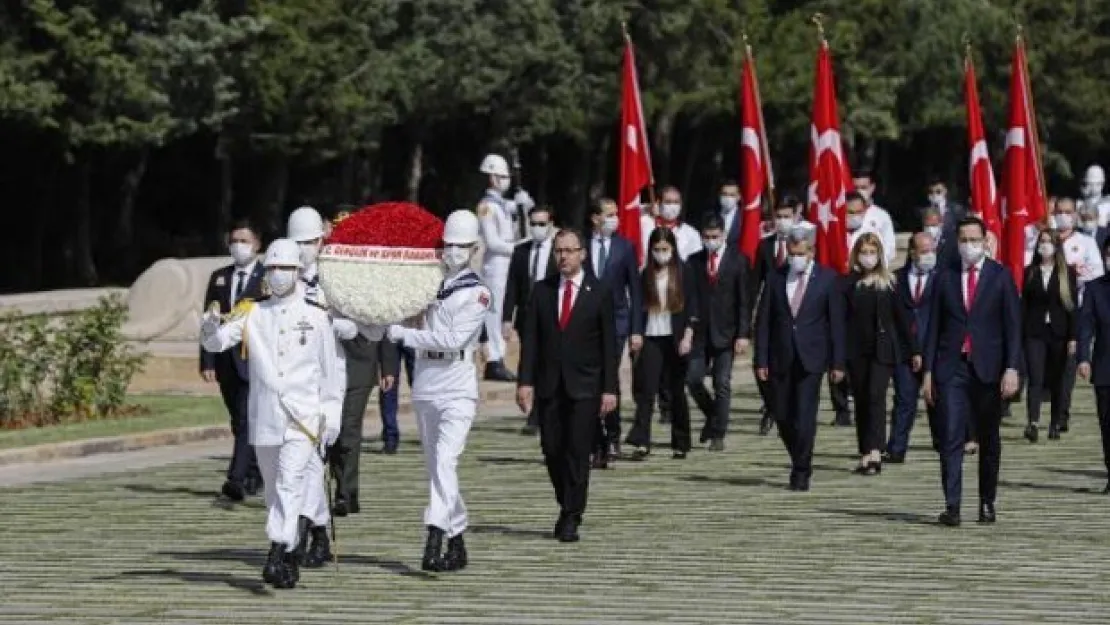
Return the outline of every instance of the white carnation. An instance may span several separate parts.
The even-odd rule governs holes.
[[[443,273],[439,263],[369,262],[323,255],[319,262],[320,284],[330,306],[349,318],[366,325],[384,325],[395,324],[419,314],[434,300],[443,280]]]

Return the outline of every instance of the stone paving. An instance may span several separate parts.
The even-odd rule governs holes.
[[[785,455],[777,438],[756,436],[756,401],[749,393],[737,396],[728,450],[722,454],[694,453],[685,461],[673,461],[664,449],[644,463],[623,462],[614,470],[595,473],[582,542],[565,546],[547,538],[556,512],[535,441],[518,435],[519,417],[491,415],[476,426],[460,468],[472,524],[468,537],[472,567],[458,574],[427,575],[418,570],[425,491],[419,447],[410,438],[397,456],[364,455],[363,514],[339,520],[340,568],[304,572],[298,589],[277,592],[261,584],[259,573],[266,547],[260,502],[228,509],[212,501],[226,459],[213,456],[70,481],[0,489],[0,623],[111,624],[389,623],[432,625],[495,623],[522,625],[585,623],[621,624],[846,623],[948,624],[1049,623],[1072,625],[1110,623],[1110,497],[1099,494],[1105,482],[1089,388],[1077,389],[1073,429],[1065,441],[1027,445],[1016,417],[1006,424],[998,525],[985,527],[974,524],[975,462],[968,462],[964,527],[949,530],[933,523],[942,503],[936,459],[928,448],[927,429],[919,422],[909,462],[871,478],[852,475],[853,430],[821,426],[813,491],[803,494],[787,492]]]

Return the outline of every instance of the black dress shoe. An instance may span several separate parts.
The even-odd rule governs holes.
[[[1060,426],[1050,425],[1048,435],[1048,440],[1056,440],[1060,439],[1060,434],[1062,430]]]
[[[831,424],[836,427],[850,427],[853,425],[852,418],[850,413],[839,413],[834,419]]]
[[[441,555],[443,538],[445,534],[443,530],[434,526],[427,526],[428,533],[421,565],[422,570],[430,572],[437,572],[443,570],[443,560]]]
[[[521,436],[535,436],[538,432],[538,427],[534,425],[525,425],[520,431]]]
[[[1070,416],[1065,417],[1058,428],[1060,433],[1066,433],[1069,431],[1070,421]]]
[[[1102,494],[1110,494],[1110,482],[1109,480],[1105,488],[1103,489]]]
[[[387,455],[393,455],[397,454],[398,450],[398,443],[386,443],[382,448],[381,453]]]
[[[882,462],[878,461],[870,461],[867,465],[868,471],[870,475],[876,475],[881,474],[882,470]]]
[[[246,496],[253,497],[259,494],[263,487],[261,478],[255,478],[249,477],[244,480],[243,489]]]
[[[978,523],[991,524],[996,523],[996,515],[994,505],[992,504],[982,503],[980,507],[978,519]]]
[[[560,513],[554,526],[551,537],[558,540],[561,535],[564,527],[569,520],[569,516],[564,513]]]
[[[1029,423],[1026,427],[1023,434],[1026,439],[1031,443],[1037,443],[1039,436],[1039,432],[1038,425],[1034,423]]]
[[[905,464],[905,453],[900,453],[902,454],[897,453],[885,452],[882,457],[884,463],[899,464]]]
[[[945,511],[940,514],[937,521],[942,525],[950,527],[958,527],[961,523],[960,513],[958,508],[948,507]]]
[[[344,498],[337,498],[331,512],[334,517],[346,517],[350,511],[350,503]]]
[[[304,558],[304,566],[307,568],[320,568],[333,559],[333,555],[330,549],[330,543],[326,526],[314,526],[309,531],[311,538],[311,544]]]
[[[360,513],[360,507],[359,502],[357,498],[352,498],[349,503],[349,510],[351,514],[356,514]]]
[[[790,477],[790,490],[797,492],[806,492],[810,490],[810,478],[800,473],[792,473]]]
[[[272,542],[267,558],[263,568],[262,575],[264,582],[273,584],[278,577],[284,551],[284,547],[281,543]]]
[[[292,552],[285,551],[283,554],[273,582],[272,583],[273,587],[279,589],[290,589],[294,588],[299,580],[299,567],[296,555]]]
[[[774,418],[769,414],[765,414],[761,419],[759,429],[759,435],[764,436],[770,433],[773,428],[774,424]]]
[[[448,539],[447,550],[442,559],[443,571],[455,571],[460,570],[466,567],[468,563],[468,556],[462,534]]]
[[[225,481],[221,489],[223,496],[234,502],[242,502],[244,499],[244,489],[240,484],[230,481]]]
[[[684,451],[674,451],[672,457],[677,460],[682,460],[686,459],[688,452]]]
[[[484,375],[484,379],[490,381],[513,382],[517,381],[517,377],[507,369],[501,361],[491,361],[486,364]]]
[[[557,537],[558,541],[564,543],[569,543],[578,542],[580,538],[578,531],[579,522],[574,517],[568,517],[561,528],[561,530]]]

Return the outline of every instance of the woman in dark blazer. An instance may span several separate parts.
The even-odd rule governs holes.
[[[654,400],[662,386],[669,388],[672,399],[672,446],[674,458],[683,460],[691,447],[690,419],[685,386],[688,361],[698,317],[698,305],[696,284],[691,269],[678,258],[676,237],[670,228],[656,228],[649,237],[648,248],[650,257],[641,273],[643,306],[640,313],[644,334],[630,336],[630,351],[633,363],[633,391],[636,407],[634,423],[626,440],[627,445],[634,447],[633,459],[641,460],[650,454],[652,413],[654,409]]]
[[[1056,232],[1046,230],[1039,234],[1032,262],[1025,270],[1025,281],[1022,293],[1023,333],[1028,381],[1026,398],[1028,423],[1024,435],[1032,444],[1038,440],[1041,406],[1046,388],[1052,405],[1048,438],[1054,440],[1059,438],[1064,411],[1064,372],[1068,354],[1074,352],[1076,346],[1077,278],[1075,270],[1067,265],[1062,246],[1058,245]]]
[[[895,365],[909,361],[915,373],[921,369],[921,353],[912,329],[912,316],[896,293],[894,277],[885,263],[881,239],[874,233],[865,233],[859,237],[850,253],[851,272],[844,280],[847,341],[846,353],[848,376],[855,405],[859,460],[856,472],[865,475],[881,473],[882,453],[886,435],[887,393]]]

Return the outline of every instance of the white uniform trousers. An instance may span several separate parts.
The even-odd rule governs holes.
[[[325,465],[317,452],[309,460],[305,470],[303,504],[301,515],[307,517],[314,526],[326,526],[330,519],[330,511],[328,506],[325,480]]]
[[[457,470],[458,460],[465,446],[467,436],[475,416],[477,405],[476,399],[413,400],[412,403],[417,419],[429,481],[430,493],[429,503],[424,514],[424,525],[443,529],[449,538],[464,532],[467,527],[467,511],[459,489]]]
[[[492,304],[486,316],[485,325],[488,340],[487,347],[487,360],[491,362],[504,360],[506,345],[502,332],[502,320],[504,301],[508,276],[508,258],[503,263],[499,260],[484,266],[482,275],[483,281],[490,291]]]
[[[256,455],[264,482],[265,500],[268,512],[266,526],[266,532],[270,541],[283,544],[291,551],[298,543],[298,520],[305,507],[306,480],[310,472],[308,468],[314,457],[318,457],[316,446],[302,433],[291,429],[286,431],[284,443],[278,446],[255,446]]]

